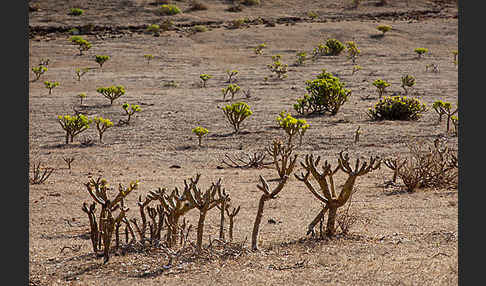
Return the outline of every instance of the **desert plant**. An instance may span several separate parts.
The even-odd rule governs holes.
[[[83,55],[84,50],[85,51],[88,51],[92,46],[92,44],[91,43],[80,36],[72,36],[70,39],[71,43],[78,45],[78,50],[79,48],[80,54],[78,55]]]
[[[136,113],[141,111],[141,109],[139,105],[131,105],[127,103],[122,104],[122,108],[125,112],[127,116],[127,119],[125,120],[120,120],[120,123],[123,124],[129,125],[130,120],[132,116]]]
[[[42,184],[47,181],[47,180],[53,172],[55,169],[51,167],[41,167],[42,163],[40,160],[37,164],[34,162],[31,169],[32,175],[29,179],[30,184]]]
[[[147,64],[151,63],[149,62],[155,57],[151,54],[145,54],[144,57],[147,61]]]
[[[160,25],[156,24],[151,24],[147,26],[146,30],[148,33],[152,33],[155,34],[159,33],[160,27]]]
[[[299,66],[304,64],[307,59],[307,53],[304,51],[300,51],[302,52],[297,52],[296,57],[297,55],[296,64],[297,65]]]
[[[36,67],[32,67],[32,69],[31,69],[35,76],[34,82],[35,81],[39,80],[40,76],[45,73],[48,69],[47,67],[40,65]]]
[[[124,86],[120,85],[116,86],[104,87],[97,88],[99,89],[95,90],[106,98],[110,100],[110,104],[112,105],[114,101],[115,100],[125,94],[126,91]]]
[[[458,58],[458,50],[454,50],[452,51],[453,57],[453,61],[454,65],[457,65],[458,61],[457,56]]]
[[[208,28],[206,26],[202,25],[196,25],[194,26],[193,26],[191,30],[195,32],[204,32],[208,31]]]
[[[316,12],[312,11],[308,11],[307,14],[307,16],[313,20],[318,18],[319,16]]]
[[[88,129],[92,121],[85,116],[81,114],[77,115],[71,116],[70,115],[58,116],[58,121],[63,129],[66,131],[65,144],[69,144],[69,142],[73,142],[74,137],[78,134]]]
[[[83,100],[87,97],[86,93],[81,93],[77,94],[77,96],[80,100],[80,105],[84,104],[83,103]]]
[[[228,78],[227,82],[230,83],[232,83],[232,81],[236,81],[237,80],[233,77],[236,77],[238,75],[239,71],[237,70],[226,70],[226,75],[227,73]]]
[[[263,54],[264,47],[265,49],[266,47],[265,43],[262,43],[260,44],[254,48],[254,50],[255,54],[259,55]]]
[[[442,114],[447,116],[447,124],[446,133],[449,133],[450,127],[451,117],[455,115],[458,111],[458,107],[457,106],[455,110],[452,110],[452,104],[449,102],[443,102],[439,100],[439,101],[434,102],[434,105],[432,105],[438,107],[439,110],[440,108],[439,117],[440,118]],[[440,123],[440,119],[439,120]]]
[[[101,70],[103,64],[110,59],[110,56],[104,55],[95,55],[95,60],[99,65]]]
[[[305,162],[301,162],[301,165],[306,171],[305,175],[302,171],[300,175],[295,174],[296,178],[304,183],[308,189],[320,202],[324,204],[323,208],[308,227],[307,234],[314,233],[313,229],[318,222],[323,220],[325,214],[328,212],[328,217],[326,229],[326,235],[330,237],[334,235],[335,231],[335,225],[337,212],[339,208],[345,205],[354,192],[354,186],[357,178],[367,174],[380,167],[381,160],[371,156],[369,162],[364,162],[360,164],[360,159],[357,159],[354,170],[352,168],[349,161],[349,155],[340,151],[338,161],[338,166],[333,169],[330,164],[326,161],[322,167],[322,171],[320,174],[317,167],[321,158],[319,155],[315,161],[313,155],[305,155]],[[339,195],[336,194],[333,177],[339,169],[349,176],[343,186]],[[313,187],[309,179],[310,175],[318,182],[322,195]]]
[[[80,81],[82,76],[87,73],[90,69],[91,68],[87,68],[79,69],[81,68],[76,68],[75,71],[75,77],[76,75],[75,79],[78,81]]]
[[[231,94],[231,98],[232,100],[237,93],[238,93],[241,88],[236,84],[229,84],[226,88],[222,88],[223,99],[224,101],[226,96],[229,92]]]
[[[393,176],[391,182],[396,184],[398,176],[400,169],[404,166],[407,161],[406,159],[402,159],[398,156],[393,157],[387,158],[383,160],[384,165],[386,166],[393,171]]]
[[[351,8],[358,8],[361,2],[361,0],[352,0],[352,4]]]
[[[220,219],[219,234],[219,238],[221,241],[225,241],[225,234],[224,230],[225,218],[225,211],[227,211],[230,203],[231,201],[230,195],[228,193],[227,194],[225,189],[219,189],[218,192],[218,198],[220,202],[220,204],[216,206],[220,211]]]
[[[80,30],[77,28],[74,27],[70,29],[66,32],[70,35],[78,35],[80,34]]]
[[[422,103],[417,99],[404,96],[388,96],[379,100],[379,102],[374,105],[374,108],[369,108],[368,113],[371,119],[376,121],[383,120],[418,120],[427,109],[425,104]]]
[[[332,38],[329,39],[328,38],[325,44],[325,45],[327,48],[327,55],[335,56],[340,54],[345,48],[345,47],[339,40]]]
[[[79,16],[83,14],[84,12],[84,10],[79,8],[70,8],[68,15],[75,16]]]
[[[386,90],[386,88],[390,86],[390,84],[386,81],[381,79],[377,79],[372,83],[377,89],[380,98],[385,94]]]
[[[267,182],[263,176],[259,175],[260,183],[256,187],[263,192],[260,198],[252,232],[252,239],[251,246],[252,250],[258,250],[258,237],[259,229],[263,215],[265,202],[271,199],[276,199],[278,194],[280,193],[287,182],[291,173],[292,173],[298,156],[296,155],[292,155],[293,150],[292,146],[287,146],[278,140],[274,140],[268,150],[272,154],[279,176],[279,184],[271,191]]]
[[[159,12],[164,15],[175,15],[181,13],[181,11],[176,5],[170,4],[164,4],[159,7]]]
[[[222,159],[222,163],[232,168],[261,168],[267,165],[273,164],[273,162],[265,162],[264,160],[266,156],[265,152],[258,151],[253,153],[244,152],[240,155],[234,155],[232,159],[229,154],[226,153],[225,156],[228,161]]]
[[[281,57],[282,56],[278,54],[273,56],[272,57],[272,64],[268,64],[267,67],[271,72],[275,73],[275,74],[278,80],[279,78],[280,80],[285,78],[288,77],[287,72],[288,64],[284,64],[280,61]]]
[[[414,49],[415,53],[417,53],[419,59],[422,58],[423,55],[428,52],[428,49],[426,48],[418,48]]]
[[[212,76],[208,74],[200,74],[200,78],[202,81],[202,87],[206,87],[206,83],[211,77],[212,79]]]
[[[50,59],[48,58],[41,58],[39,61],[39,65],[37,66],[43,66],[48,67],[49,63],[50,63]]]
[[[288,136],[288,145],[290,146],[292,143],[292,139],[294,135],[299,135],[299,145],[303,144],[302,143],[302,138],[310,125],[303,119],[297,119],[291,116],[291,114],[284,111],[282,111],[276,119],[280,127],[284,129]]]
[[[226,213],[229,218],[229,228],[228,232],[230,241],[233,241],[233,235],[234,223],[234,219],[239,212],[240,210],[240,206],[236,207],[238,208],[233,208],[231,212],[229,211],[229,207],[226,208]]]
[[[451,121],[454,127],[454,133],[457,137],[458,134],[458,130],[459,132],[458,126],[459,122],[458,121],[458,117],[455,115],[454,115],[450,117],[450,121]]]
[[[101,144],[103,135],[104,134],[106,130],[114,126],[113,122],[100,116],[95,116],[93,120],[94,124],[95,123],[99,136],[99,141]]]
[[[408,94],[407,86],[408,88],[412,88],[415,84],[415,77],[407,74],[407,75],[401,77],[401,86],[404,90],[406,95],[407,94]]]
[[[357,72],[362,69],[362,67],[358,65],[354,65],[352,71],[352,75],[353,75]]]
[[[260,5],[260,0],[242,0],[241,2],[243,5],[250,6]]]
[[[353,64],[355,63],[357,58],[361,52],[354,41],[347,41],[349,42],[346,42],[348,57],[352,60]]]
[[[385,33],[386,33],[391,30],[392,30],[392,26],[388,25],[381,25],[377,26],[377,30],[378,30],[383,33],[382,34],[384,37]]]
[[[71,166],[75,159],[75,157],[63,157],[63,159],[66,163],[68,165],[68,169],[71,169]]]
[[[430,68],[430,71],[437,73],[440,71],[439,68],[438,64],[435,63],[431,63],[426,65],[426,72],[428,72]]]
[[[60,85],[60,83],[58,82],[54,82],[44,81],[45,88],[46,87],[49,91],[49,95],[51,94],[53,89]]]
[[[328,55],[329,53],[329,48],[325,45],[323,44],[319,44],[315,49],[314,47],[312,54],[312,58],[314,61],[318,59],[319,57]]]
[[[247,103],[241,102],[237,102],[230,105],[227,105],[222,109],[229,123],[233,126],[235,133],[239,133],[241,123],[247,118],[252,115],[253,112],[251,111],[250,107]]]
[[[317,79],[306,81],[306,89],[308,93],[304,95],[304,97],[297,99],[297,103],[293,107],[298,113],[304,115],[317,114],[321,114],[328,112],[332,115],[336,115],[340,108],[348,99],[351,94],[351,90],[345,88],[343,83],[338,78],[323,70],[323,72],[317,76]]]
[[[359,127],[355,130],[354,135],[354,142],[355,144],[359,143],[361,133],[363,133],[360,130],[360,126],[357,126]]]
[[[89,207],[85,201],[83,204],[82,209],[88,216],[90,224],[90,234],[93,250],[96,254],[101,248],[101,244],[103,244],[103,249],[104,263],[108,263],[110,256],[110,248],[113,234],[115,230],[115,226],[120,224],[125,217],[126,213],[129,209],[125,207],[124,200],[128,194],[137,189],[139,185],[139,181],[132,181],[126,188],[119,184],[118,194],[113,199],[109,199],[107,193],[110,189],[107,181],[100,177],[96,180],[92,179],[88,182],[85,185],[89,194],[94,201]],[[100,204],[101,208],[99,220],[98,224],[95,216],[96,204]],[[115,219],[113,213],[118,210],[120,211]]]
[[[199,126],[196,127],[192,129],[192,133],[194,133],[198,138],[198,146],[201,146],[202,137],[208,134],[209,132],[209,130],[203,127]]]

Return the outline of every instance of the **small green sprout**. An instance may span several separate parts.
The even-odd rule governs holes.
[[[202,137],[205,135],[207,135],[209,133],[208,129],[199,126],[192,129],[192,133],[193,133],[198,136],[198,146],[201,146]]]
[[[288,77],[287,72],[288,64],[283,64],[280,60],[282,55],[278,54],[271,57],[273,62],[272,64],[268,64],[267,67],[270,71],[276,74],[277,79],[281,79],[280,80],[285,78]]]
[[[223,107],[223,112],[225,115],[228,121],[233,127],[235,131],[235,133],[238,133],[240,129],[240,124],[247,118],[253,114],[251,110],[249,105],[243,102],[236,102],[236,103]]]
[[[127,120],[121,120],[120,119],[121,123],[126,124],[128,125],[132,115],[133,115],[136,113],[141,111],[141,109],[139,105],[131,105],[127,103],[126,103],[122,105],[123,110],[125,111],[128,117],[127,116]]]
[[[95,55],[95,60],[99,65],[101,70],[103,64],[110,59],[110,56],[104,55]]]
[[[158,24],[150,24],[152,25],[148,25],[146,29],[147,32],[157,34],[155,33],[159,33],[160,27]]]
[[[231,93],[231,99],[233,99],[235,94],[239,92],[240,88],[237,84],[229,84],[227,87],[222,89],[223,96],[223,100],[225,100],[226,95],[229,93]]]
[[[51,94],[53,89],[61,84],[58,82],[53,82],[45,81],[44,84],[47,89],[49,89],[49,95]]]
[[[202,83],[202,87],[206,87],[206,83],[208,79],[209,81],[209,79],[213,77],[212,76],[208,74],[200,74],[200,80],[201,78],[203,85]]]
[[[307,14],[307,16],[313,20],[318,18],[319,16],[316,12],[312,11],[308,11]]]
[[[99,135],[99,142],[102,143],[102,137],[105,131],[110,128],[114,126],[113,122],[108,119],[103,118],[100,116],[98,117],[94,117],[93,121],[96,125]]]
[[[354,65],[352,71],[352,75],[353,75],[357,72],[362,69],[362,67],[358,65]]]
[[[84,68],[82,69],[79,68],[75,69],[75,79],[78,81],[80,81],[82,76],[88,72],[90,68]]]
[[[164,4],[159,7],[159,12],[164,15],[175,15],[181,13],[181,11],[176,5],[170,4]]]
[[[372,83],[377,89],[379,93],[379,96],[380,98],[385,94],[386,88],[390,86],[391,85],[387,82],[381,79],[377,79]]]

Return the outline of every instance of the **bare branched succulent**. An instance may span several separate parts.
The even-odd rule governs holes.
[[[234,78],[238,75],[239,71],[237,70],[227,70],[226,73],[228,77],[227,83],[233,83],[231,82],[236,81],[236,78]]]
[[[47,181],[47,180],[51,174],[52,174],[55,169],[51,167],[41,167],[42,163],[40,162],[36,163],[34,162],[31,169],[32,175],[29,179],[30,184],[42,184]]]
[[[71,164],[74,162],[75,158],[76,157],[63,157],[63,159],[66,163],[68,165],[68,169],[71,169]]]
[[[398,175],[400,171],[401,168],[406,164],[407,160],[399,157],[394,157],[390,158],[387,158],[383,160],[384,165],[386,166],[394,172],[393,175],[391,182],[396,183],[397,181]]]
[[[324,204],[324,207],[308,227],[307,234],[314,234],[314,228],[316,223],[322,220],[327,211],[329,211],[326,229],[326,236],[333,236],[335,233],[335,226],[337,211],[340,207],[344,206],[353,193],[354,184],[358,176],[362,176],[380,167],[381,160],[374,157],[370,158],[369,162],[364,162],[360,165],[360,159],[357,159],[354,169],[351,167],[348,154],[341,151],[339,155],[337,167],[333,169],[329,163],[325,160],[321,174],[317,169],[321,157],[319,156],[314,160],[313,155],[306,155],[305,160],[301,165],[307,173],[295,174],[295,177],[306,185],[308,189],[320,202]],[[335,186],[333,176],[339,170],[348,174],[348,178],[344,184],[341,191],[338,196],[335,190]],[[310,175],[318,182],[322,194],[316,191],[310,181]]]
[[[257,151],[252,154],[250,153],[241,153],[243,154],[233,156],[233,158],[228,154],[226,152],[225,156],[227,160],[223,159],[222,163],[232,168],[261,168],[267,165],[273,164],[273,161],[265,162],[266,154],[261,151]]]
[[[230,241],[233,241],[233,235],[234,223],[234,219],[239,212],[240,210],[240,206],[236,207],[238,208],[233,208],[231,212],[229,210],[229,204],[228,207],[226,209],[226,213],[230,220],[229,223],[229,237]]]

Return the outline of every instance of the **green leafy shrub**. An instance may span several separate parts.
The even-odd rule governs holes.
[[[96,117],[94,117],[93,121],[96,125],[97,130],[98,130],[100,144],[102,141],[102,137],[105,131],[110,128],[114,126],[113,122],[100,116]]]
[[[149,62],[155,57],[151,54],[145,54],[144,57],[147,61],[147,64],[151,63]]]
[[[457,56],[458,58],[458,50],[454,50],[452,51],[453,57],[453,61],[454,65],[457,65],[458,61]]]
[[[75,136],[80,133],[88,129],[92,121],[80,113],[79,115],[69,116],[71,115],[58,116],[58,121],[63,129],[66,131],[65,142],[67,144],[72,143]]]
[[[120,85],[116,86],[104,87],[97,88],[99,89],[95,90],[106,98],[110,100],[110,104],[113,104],[114,100],[125,94],[126,91],[124,86]]]
[[[122,104],[122,108],[125,112],[127,115],[127,120],[121,120],[119,121],[123,124],[127,124],[128,125],[132,116],[136,113],[141,111],[141,109],[139,105],[131,105],[127,103]]]
[[[296,64],[297,65],[299,66],[304,64],[307,59],[307,53],[304,51],[300,51],[302,52],[297,52],[296,57],[297,55]]]
[[[313,57],[312,55],[313,60],[317,60],[319,57],[328,55],[329,53],[329,48],[323,44],[319,44],[316,48],[313,49]]]
[[[458,135],[458,126],[459,122],[458,121],[458,117],[455,115],[454,115],[450,117],[450,119],[454,127],[454,134],[457,135]]]
[[[417,52],[418,58],[422,58],[423,55],[428,52],[428,49],[426,48],[417,48],[413,51],[415,51],[416,54]]]
[[[74,36],[70,37],[71,44],[72,43],[79,46],[78,47],[78,48],[80,52],[80,56],[81,54],[82,56],[84,51],[88,51],[92,46],[92,44],[91,43],[80,36]]]
[[[316,20],[319,16],[316,12],[312,11],[308,11],[307,14],[308,17],[314,20],[315,18]]]
[[[48,58],[41,58],[39,62],[39,66],[43,66],[48,67],[49,63],[50,63],[50,59]]]
[[[326,52],[327,50],[327,55],[333,55],[331,56],[339,55],[345,48],[345,46],[338,40],[332,38],[327,40],[325,46],[327,47]]]
[[[223,100],[225,100],[226,95],[229,93],[231,93],[231,99],[233,99],[235,94],[238,93],[241,88],[236,84],[229,84],[227,87],[222,89],[223,96]]]
[[[408,90],[405,88],[412,88],[415,84],[415,77],[407,74],[408,75],[404,75],[406,76],[401,77],[401,86],[404,90],[406,95],[407,93],[408,95]]]
[[[255,54],[259,55],[263,54],[263,51],[265,47],[266,49],[266,44],[264,43],[259,44],[256,48],[255,46],[254,50]]]
[[[297,103],[293,107],[300,115],[321,114],[328,112],[332,115],[336,115],[340,108],[348,99],[351,94],[351,90],[344,88],[345,84],[340,81],[340,79],[323,70],[322,73],[317,76],[317,79],[306,81],[306,89],[308,93],[301,98],[297,99]]]
[[[159,12],[164,15],[175,15],[181,13],[181,11],[176,5],[170,4],[164,4],[159,7]]]
[[[392,30],[392,26],[388,25],[381,25],[377,26],[377,31],[378,29],[381,33],[382,31],[382,35],[386,35],[384,34],[386,33],[391,30]]]
[[[296,133],[299,137],[299,145],[303,144],[302,143],[302,138],[309,126],[306,121],[307,120],[301,119],[297,119],[291,116],[291,114],[284,111],[282,111],[276,119],[280,127],[284,129],[288,136],[288,145],[291,146],[292,144],[292,139]]]
[[[192,27],[192,31],[197,32],[204,32],[208,31],[208,28],[206,26],[202,25],[196,25]]]
[[[439,121],[438,121],[440,124],[443,115],[447,115],[447,127],[446,132],[449,133],[450,127],[451,117],[455,115],[458,111],[458,107],[454,110],[452,110],[452,104],[449,102],[445,102],[441,100],[438,100],[433,103],[433,108],[439,115]]]
[[[209,133],[208,129],[207,129],[203,127],[198,126],[192,129],[192,133],[194,133],[197,137],[198,135],[198,146],[201,146],[202,137],[208,134]]]
[[[235,131],[235,133],[238,133],[240,129],[240,124],[247,118],[253,114],[248,104],[243,102],[237,102],[226,106],[222,109],[228,121],[233,127]]]
[[[158,24],[152,24],[147,26],[146,31],[150,33],[159,33],[160,27]]]
[[[53,89],[61,84],[58,82],[53,82],[45,81],[44,83],[45,87],[49,90],[49,95],[51,94]]]
[[[373,106],[375,107],[368,110],[368,114],[372,120],[378,121],[381,120],[417,120],[421,117],[422,113],[426,111],[426,105],[422,103],[417,99],[404,96],[388,96],[378,100],[380,101]]]
[[[282,56],[278,54],[273,56],[272,57],[272,64],[268,64],[267,67],[271,72],[275,73],[276,77],[280,80],[285,78],[288,77],[287,72],[288,64],[284,64],[280,61],[281,57]]]
[[[70,8],[70,10],[68,14],[68,15],[75,16],[79,16],[83,14],[84,12],[84,10],[79,8]]]
[[[48,69],[47,67],[40,65],[41,66],[33,67],[31,69],[35,76],[34,82],[35,81],[39,80],[40,76],[45,73]]]
[[[346,41],[348,56],[352,61],[354,63],[355,63],[357,58],[361,52],[358,48],[355,42],[353,41],[348,41],[347,43]]]
[[[386,90],[386,88],[390,86],[390,84],[384,80],[380,79],[376,79],[372,84],[377,88],[379,95],[380,98],[385,94]]]
[[[99,65],[101,70],[103,64],[110,59],[110,56],[104,55],[95,55],[95,60]]]
[[[208,74],[200,74],[200,78],[202,81],[203,82],[202,87],[206,87],[206,83],[208,79],[209,81],[209,79],[213,77],[212,76]]]

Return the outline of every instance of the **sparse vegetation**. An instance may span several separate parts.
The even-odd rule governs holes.
[[[231,95],[231,99],[233,100],[235,95],[238,93],[241,88],[236,84],[229,84],[227,87],[222,89],[223,99],[224,101],[226,96],[229,92]]]
[[[31,69],[35,76],[34,82],[35,81],[39,80],[41,75],[45,73],[48,69],[47,67],[40,65],[41,66],[33,67]]]
[[[202,87],[206,87],[206,83],[211,77],[212,79],[212,76],[208,74],[200,74],[200,78],[202,81]]]
[[[89,68],[85,68],[81,69],[80,68],[76,68],[75,71],[75,78],[77,81],[81,81],[81,77],[89,71]]]
[[[83,100],[87,97],[86,93],[80,93],[78,94],[77,95],[77,96],[80,100],[80,105],[83,105]]]
[[[53,81],[53,82],[48,81],[44,81],[45,88],[46,87],[49,91],[49,95],[51,95],[53,89],[60,85],[60,83],[58,82]]]
[[[70,39],[71,43],[72,43],[78,46],[79,54],[80,56],[83,55],[83,52],[88,51],[92,46],[92,44],[91,43],[80,36],[72,36]]]
[[[372,84],[377,88],[379,95],[380,98],[385,94],[386,90],[386,88],[390,86],[390,85],[387,81],[380,79],[376,79]]]
[[[417,48],[413,51],[415,51],[415,53],[417,53],[419,59],[423,57],[423,55],[427,53],[428,51],[428,49],[426,48]]]
[[[112,105],[114,101],[115,100],[125,94],[126,91],[124,86],[120,85],[116,85],[118,86],[102,87],[98,88],[96,91],[102,95],[106,98],[110,100],[110,104]]]
[[[371,119],[376,121],[383,120],[418,120],[427,109],[425,104],[414,98],[403,96],[388,96],[379,100],[379,102],[374,105],[374,108],[369,108],[368,113]]]
[[[68,15],[75,16],[79,16],[83,14],[84,12],[84,10],[79,8],[70,8]]]
[[[131,105],[127,103],[122,104],[122,108],[125,112],[127,116],[127,119],[125,120],[120,119],[120,123],[123,124],[129,125],[131,118],[134,114],[141,111],[141,109],[139,105]]]
[[[247,118],[253,114],[248,104],[243,102],[237,102],[230,105],[227,105],[222,109],[229,123],[233,126],[234,130],[235,133],[239,133],[241,123]]]
[[[202,137],[208,134],[209,132],[209,130],[203,127],[199,126],[196,127],[192,129],[192,133],[194,133],[198,138],[198,146],[201,146],[202,141]]]
[[[102,137],[106,130],[114,126],[113,122],[111,120],[104,118],[100,116],[95,116],[93,120],[93,121],[95,124],[98,132],[99,138],[99,142],[102,143]]]
[[[55,169],[51,167],[41,167],[43,163],[39,161],[38,163],[33,162],[32,165],[31,170],[31,174],[32,174],[29,179],[30,184],[42,184],[46,182],[47,180],[51,175]]]
[[[379,25],[378,27],[377,25],[377,30],[383,33],[382,34],[384,37],[385,33],[386,33],[390,31],[391,29],[392,31],[392,26],[388,25]]]
[[[254,50],[255,54],[259,55],[263,54],[263,50],[266,48],[266,44],[264,43],[262,43],[260,44],[254,48]]]
[[[239,71],[237,70],[227,70],[226,73],[228,77],[227,83],[233,83],[231,82],[236,81],[236,78],[234,78],[238,75]]]
[[[151,54],[145,54],[144,57],[147,61],[147,64],[150,64],[150,61],[155,57]]]
[[[355,42],[353,41],[350,41],[346,42],[347,47],[348,57],[352,60],[353,64],[355,63],[357,58],[361,52],[358,48]]]
[[[288,64],[285,64],[280,61],[281,57],[282,56],[278,54],[273,56],[272,57],[272,64],[268,64],[267,67],[271,72],[275,73],[276,78],[280,80],[284,79],[284,78],[288,77],[287,73],[288,69]]]
[[[151,24],[147,26],[146,30],[148,33],[152,33],[154,34],[159,33],[160,29],[160,25],[156,24]]]
[[[304,64],[307,59],[307,53],[304,51],[300,51],[302,52],[297,52],[296,57],[297,55],[296,64],[297,65],[299,66]]]
[[[175,15],[181,13],[181,11],[176,5],[172,4],[164,4],[159,7],[159,13],[161,13],[163,15]]]
[[[404,90],[406,95],[408,92],[407,88],[412,88],[415,84],[415,77],[407,74],[407,75],[401,77],[401,86]]]
[[[110,59],[110,56],[104,55],[95,55],[95,61],[99,64],[100,68],[101,69],[104,63]]]
[[[92,121],[85,116],[81,114],[72,116],[70,115],[58,116],[58,121],[63,129],[66,133],[65,138],[65,143],[66,145],[73,142],[75,136],[84,131],[88,129]]]
[[[291,114],[284,111],[282,111],[276,119],[280,127],[284,129],[288,136],[288,145],[291,146],[292,144],[292,139],[295,135],[299,135],[299,145],[302,145],[302,139],[305,133],[310,126],[305,119],[297,119],[291,116]]]
[[[331,38],[326,41],[325,46],[327,47],[326,52],[327,50],[327,55],[334,56],[336,56],[340,54],[345,48],[345,47],[340,41],[336,39]]]
[[[352,75],[354,75],[354,74],[362,69],[362,67],[358,65],[354,65],[352,71]]]

